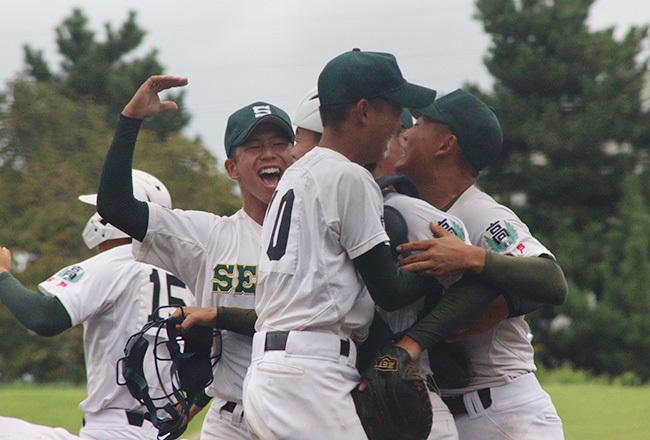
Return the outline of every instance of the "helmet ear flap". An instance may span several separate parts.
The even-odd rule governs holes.
[[[97,213],[94,213],[89,219],[82,233],[82,237],[86,245],[89,249],[93,249],[103,242],[109,240],[121,238],[128,238],[129,236],[106,221]]]

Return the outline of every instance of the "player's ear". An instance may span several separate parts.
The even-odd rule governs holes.
[[[234,155],[233,153],[233,158],[227,158],[224,164],[227,173],[230,179],[238,181],[240,177],[240,176],[236,159],[235,160]]]
[[[438,153],[444,155],[455,155],[459,151],[460,147],[458,140],[455,134],[449,132],[444,135],[442,142],[438,148]]]
[[[354,104],[351,109],[350,116],[354,117],[358,124],[367,125],[371,116],[370,114],[372,110],[371,105],[369,101],[365,99],[361,99]]]

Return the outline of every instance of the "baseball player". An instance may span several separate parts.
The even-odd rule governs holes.
[[[244,386],[244,404],[247,419],[252,430],[259,438],[366,438],[349,392],[358,384],[359,376],[355,368],[355,348],[349,337],[366,329],[372,319],[375,303],[393,310],[415,300],[433,288],[433,280],[408,277],[395,270],[382,223],[382,196],[370,173],[361,166],[383,158],[389,139],[399,130],[401,107],[417,104],[410,99],[419,90],[427,97],[420,100],[431,102],[436,92],[409,84],[403,78],[392,55],[354,50],[341,55],[328,63],[320,75],[318,87],[324,131],[320,143],[285,172],[267,212],[263,228],[256,310],[258,316],[253,344],[253,357]]]
[[[482,281],[507,290],[512,298],[522,298],[542,304],[561,304],[566,296],[567,288],[565,279],[551,252],[533,237],[526,225],[509,209],[478,189],[475,185],[479,172],[495,159],[501,148],[501,128],[492,110],[474,96],[462,90],[457,90],[437,100],[431,105],[417,110],[417,124],[407,134],[406,154],[397,164],[397,169],[409,177],[419,188],[421,197],[433,205],[462,220],[466,226],[473,246],[469,246],[437,229],[438,238],[419,243],[406,244],[398,248],[403,251],[422,251],[404,259],[402,269],[422,271],[438,276],[462,272],[477,274]],[[529,328],[522,315],[502,320],[494,327],[457,343],[471,358],[472,378],[469,386],[458,389],[442,389],[443,398],[454,415],[460,439],[563,439],[562,424],[548,394],[543,391],[534,374],[533,349],[528,338]]]
[[[290,119],[284,111],[268,103],[257,102],[239,109],[229,117],[225,136],[226,168],[228,175],[239,183],[243,205],[241,210],[229,217],[222,217],[206,212],[165,209],[150,203],[140,203],[131,196],[128,178],[137,134],[142,120],[165,110],[175,108],[175,104],[158,100],[158,93],[166,89],[187,84],[186,78],[168,76],[153,76],[144,83],[123,110],[113,142],[107,154],[99,190],[98,209],[104,217],[140,242],[133,247],[136,258],[176,272],[195,294],[199,305],[217,309],[216,324],[219,328],[228,328],[228,308],[254,312],[262,223],[267,206],[283,173],[293,161],[290,154],[294,136]],[[221,360],[215,365],[213,386],[206,392],[215,397],[203,422],[201,439],[250,439],[251,435],[243,418],[242,397],[242,382],[250,361],[252,336],[223,329]]]
[[[384,197],[384,205],[392,207],[402,214],[407,226],[409,242],[431,238],[429,223],[433,221],[452,231],[465,241],[467,233],[461,221],[435,208],[423,201],[394,192],[389,192]],[[316,146],[323,131],[322,123],[318,111],[320,104],[316,90],[313,90],[303,99],[295,112],[294,121],[296,128],[296,143],[293,154],[297,160]],[[411,112],[403,109],[400,118],[400,130],[390,141],[385,158],[374,166],[373,176],[377,178],[396,175],[394,165],[403,154],[406,139],[405,132],[413,126]],[[432,385],[429,393],[434,413],[433,422],[429,440],[453,440],[458,438],[453,416],[448,409]],[[387,312],[380,309],[380,314],[394,333],[401,333],[409,328],[417,321],[424,306],[424,300],[420,299],[414,303],[394,312]],[[428,378],[431,385],[433,377],[426,352],[417,360],[417,367],[422,375]],[[308,135],[304,136],[298,148],[298,139],[306,124],[309,128]],[[318,135],[313,137],[310,133]]]
[[[17,440],[21,439],[38,440],[77,440],[80,438],[71,434],[63,428],[54,428],[30,423],[20,419],[0,416],[0,440]]]
[[[11,274],[11,252],[5,248],[0,249],[0,299],[24,326],[42,336],[53,336],[75,325],[83,324],[88,396],[79,406],[84,413],[84,424],[79,437],[86,439],[156,439],[158,432],[150,422],[144,418],[144,408],[131,396],[126,388],[116,385],[116,361],[123,356],[123,350],[130,335],[137,331],[156,314],[158,306],[194,304],[192,296],[183,283],[170,273],[153,266],[135,262],[132,255],[131,240],[127,235],[107,224],[96,212],[90,218],[82,234],[85,244],[90,248],[99,247],[99,254],[82,262],[66,267],[38,285],[43,295],[24,288]],[[162,182],[146,173],[134,169],[132,187],[136,198],[151,201],[167,208],[171,207],[171,197]],[[95,195],[79,196],[82,202],[95,204]]]

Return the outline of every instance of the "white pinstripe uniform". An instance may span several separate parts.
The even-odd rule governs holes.
[[[534,440],[555,440],[563,438],[562,423],[549,396],[540,386],[535,376],[534,351],[529,339],[530,329],[523,316],[503,320],[490,330],[459,343],[470,357],[472,378],[468,387],[462,389],[442,390],[443,395],[462,396],[468,414],[455,416],[460,440],[472,440],[477,438],[493,440],[529,439]],[[527,226],[508,208],[497,203],[493,198],[472,186],[457,199],[447,212],[463,220],[466,225],[471,243],[497,253],[516,256],[554,256],[539,241],[532,236]],[[477,390],[489,388],[492,402],[486,409]]]

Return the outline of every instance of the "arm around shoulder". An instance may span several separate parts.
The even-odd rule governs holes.
[[[515,257],[503,255],[492,252],[487,252],[484,267],[478,277],[496,289],[511,296],[533,301],[541,304],[562,305],[566,300],[568,293],[568,287],[566,279],[562,270],[555,260],[544,256],[534,257]]]

